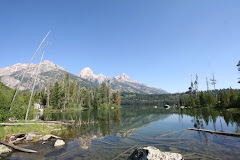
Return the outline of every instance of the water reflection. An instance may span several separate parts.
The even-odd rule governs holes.
[[[70,140],[75,138],[78,142],[80,148],[87,150],[92,144],[92,140],[99,139],[99,140],[105,137],[111,135],[118,136],[124,138],[128,138],[136,131],[143,127],[148,125],[153,122],[165,119],[170,116],[171,113],[177,113],[177,110],[167,110],[163,108],[145,107],[125,107],[120,109],[114,110],[87,110],[83,111],[71,112],[48,113],[43,115],[43,120],[52,120],[57,121],[61,120],[65,121],[70,120],[75,120],[75,125],[68,127],[67,132],[64,132],[61,136]]]
[[[30,148],[38,151],[40,154],[28,154],[28,159],[89,159],[113,159],[117,157],[120,159],[127,159],[133,150],[128,149],[133,147],[154,146],[163,151],[167,151],[181,153],[185,159],[239,159],[240,155],[240,138],[186,130],[189,128],[197,128],[221,131],[230,132],[235,132],[239,127],[239,123],[240,119],[239,115],[225,111],[214,110],[210,108],[200,109],[166,110],[164,108],[144,107],[133,106],[135,107],[124,107],[118,110],[91,110],[63,113],[45,113],[43,119],[48,120],[76,120],[75,125],[67,127],[67,130],[61,131],[60,136],[66,141],[66,145],[61,148],[53,148],[54,141],[47,141],[43,148],[43,143],[26,144]],[[21,152],[13,152],[6,159],[26,159],[26,154]],[[118,157],[122,152],[126,153]]]
[[[180,120],[185,116],[191,116],[191,124],[193,124],[188,127],[192,127],[200,129],[207,129],[220,131],[233,132],[237,131],[239,127],[240,120],[239,115],[230,113],[229,112],[216,110],[209,108],[199,109],[171,110],[167,110],[163,108],[145,107],[126,107],[116,110],[89,110],[73,112],[54,113],[50,113],[44,114],[43,120],[75,120],[75,125],[68,127],[67,132],[64,132],[61,136],[69,140],[75,139],[78,143],[79,147],[86,150],[92,145],[92,140],[100,140],[107,136],[112,135],[117,136],[124,138],[128,138],[135,132],[144,127],[149,125],[150,123],[163,120],[174,114],[179,116]],[[208,142],[210,137],[208,133],[198,132],[199,137],[200,141]]]
[[[239,129],[240,119],[240,115],[237,113],[232,113],[225,110],[218,110],[210,108],[205,108],[201,109],[197,108],[199,109],[191,109],[181,110],[181,112],[179,114],[183,116],[184,114],[192,117],[192,121],[194,125],[194,127],[200,129],[204,129],[209,128],[210,125],[214,125],[210,128],[215,131],[220,131],[224,132],[225,131],[229,131],[229,127],[230,125],[235,127],[235,131],[238,131]]]

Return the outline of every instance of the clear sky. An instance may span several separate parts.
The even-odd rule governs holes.
[[[190,84],[192,74],[194,79],[196,74],[198,74],[199,80],[199,90],[206,90],[206,76],[210,79],[213,72],[217,80],[216,88],[239,88],[238,80],[239,74],[236,66],[240,58],[240,0],[75,0],[77,1],[69,0],[0,0],[0,68],[6,67],[18,63],[28,63],[40,43],[49,30],[52,30],[47,40],[51,43],[43,48],[45,55],[44,59],[50,60],[66,69],[70,72],[77,75],[84,67],[90,67],[95,74],[101,74],[111,77],[126,73],[130,78],[153,87],[161,88],[173,93],[186,91]],[[39,53],[34,63],[39,63],[41,55]]]

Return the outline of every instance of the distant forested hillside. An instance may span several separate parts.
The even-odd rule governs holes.
[[[180,93],[174,94],[144,94],[132,93],[128,93],[124,92],[126,93],[121,93],[121,105],[152,105],[163,106],[166,104],[170,105],[174,105],[178,103],[180,98],[183,94],[178,94]]]

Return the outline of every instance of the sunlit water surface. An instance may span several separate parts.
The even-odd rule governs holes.
[[[76,125],[68,127],[63,131],[57,133],[65,140],[66,145],[62,147],[54,147],[54,140],[48,141],[44,144],[41,142],[21,144],[21,147],[30,148],[39,152],[36,154],[30,153],[26,153],[15,151],[11,154],[1,158],[14,160],[21,159],[30,159],[34,160],[49,159],[80,159],[87,160],[126,159],[137,147],[154,146],[158,148],[162,151],[166,151],[179,153],[183,155],[184,159],[240,159],[240,138],[213,134],[187,130],[187,128],[198,128],[229,132],[235,132],[239,129],[240,115],[234,114],[208,109],[201,110],[197,109],[174,110],[167,110],[161,107],[155,108],[151,106],[149,107],[124,107],[118,110],[92,110],[56,113],[49,113],[44,115],[43,120],[76,120]]]

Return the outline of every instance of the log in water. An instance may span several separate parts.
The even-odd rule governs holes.
[[[23,148],[18,146],[16,146],[13,144],[8,143],[4,141],[0,140],[0,144],[3,144],[17,150],[24,152],[33,153],[37,153],[37,151]]]
[[[214,131],[202,129],[188,128],[188,130],[192,130],[196,131],[207,132],[213,134],[219,134],[231,136],[240,136],[240,134],[238,133],[234,133],[224,132]]]

